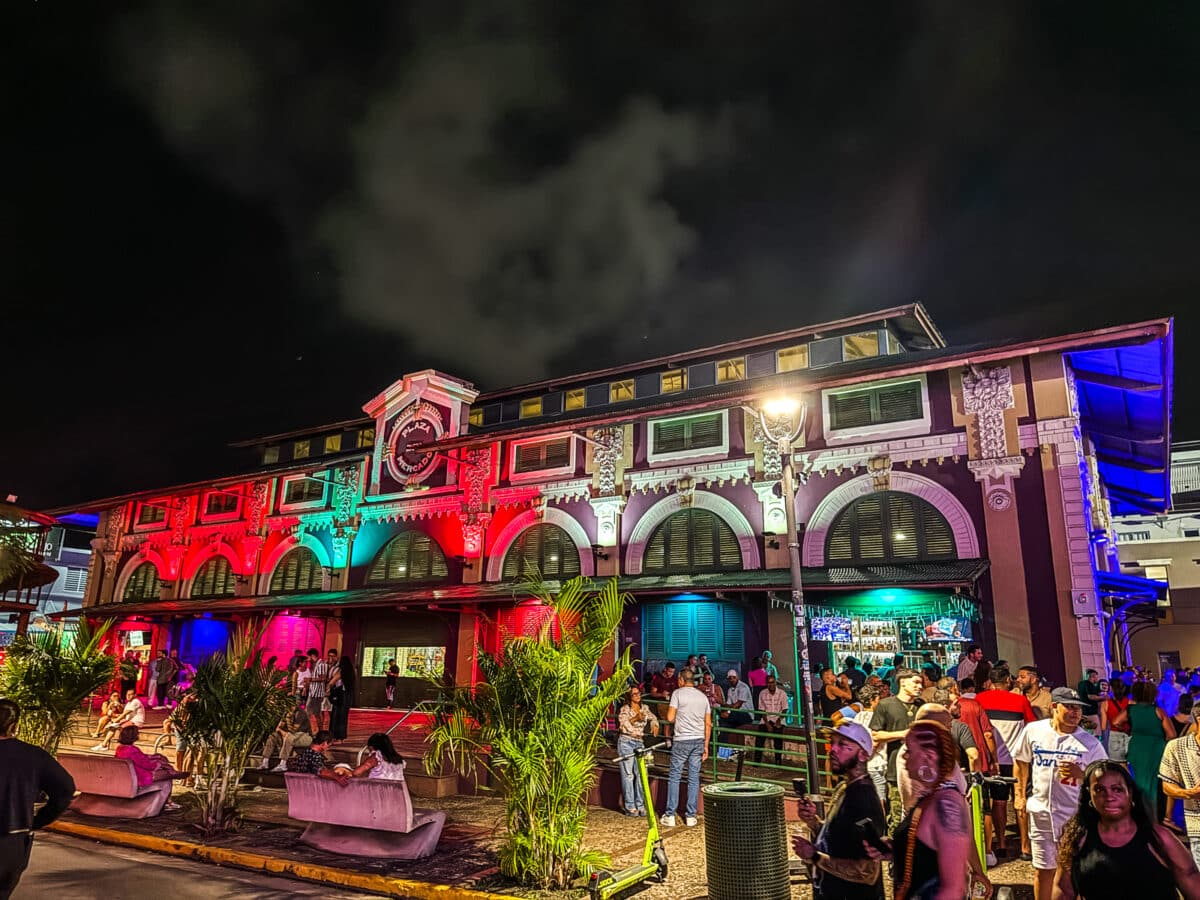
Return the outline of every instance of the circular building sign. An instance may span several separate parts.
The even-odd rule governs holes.
[[[409,406],[393,421],[388,443],[386,462],[390,474],[401,483],[419,483],[431,474],[439,462],[439,456],[428,445],[442,436],[445,430],[441,414],[437,408],[427,402],[418,402]]]

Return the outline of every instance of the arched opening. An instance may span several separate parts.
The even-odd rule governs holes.
[[[530,569],[534,565],[543,577],[560,579],[574,577],[581,574],[580,556],[575,543],[568,533],[558,525],[542,523],[527,528],[510,547],[505,557],[502,577],[506,579],[524,577]]]
[[[235,596],[236,576],[228,559],[222,556],[217,556],[205,562],[198,571],[192,583],[190,595],[193,599],[202,599]]]
[[[270,584],[270,593],[294,593],[321,590],[323,585],[323,568],[312,550],[306,547],[300,546],[291,550],[280,560],[273,573]]]
[[[702,572],[741,571],[743,564],[739,542],[731,527],[719,516],[708,510],[694,507],[680,510],[661,523],[651,536],[646,547],[643,568],[646,573],[691,574]]]
[[[123,601],[139,601],[156,600],[160,598],[161,583],[156,565],[150,562],[145,562],[138,566],[131,574],[125,586],[122,597]]]
[[[442,549],[434,539],[420,531],[406,531],[389,541],[376,557],[366,575],[365,584],[370,586],[412,582],[428,582],[445,580],[448,576],[447,563]]]
[[[873,564],[925,560],[949,560],[958,558],[954,534],[945,517],[929,502],[912,494],[895,491],[881,491],[862,496],[842,510],[831,525],[826,541],[825,563]]]

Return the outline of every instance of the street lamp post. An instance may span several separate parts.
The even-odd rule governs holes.
[[[813,795],[818,791],[818,763],[812,683],[800,548],[795,511],[796,479],[792,445],[803,430],[806,418],[806,404],[793,400],[774,400],[755,411],[764,435],[775,442],[782,464],[782,483],[790,567],[793,620],[792,630],[793,660],[800,684],[795,688],[800,695],[798,707],[802,712],[806,735],[808,791]]]

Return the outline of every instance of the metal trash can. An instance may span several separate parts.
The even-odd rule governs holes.
[[[788,836],[784,811],[784,788],[780,785],[758,782],[730,782],[703,786],[704,819],[708,893],[709,900],[788,900],[790,896],[790,880],[788,860]]]

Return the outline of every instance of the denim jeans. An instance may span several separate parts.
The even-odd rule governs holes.
[[[665,815],[675,815],[678,806],[680,781],[686,764],[688,772],[688,788],[685,815],[694,818],[697,814],[700,786],[700,774],[704,744],[704,739],[676,740],[672,744]]]
[[[632,755],[633,751],[643,748],[642,740],[635,738],[620,736],[617,744],[618,756],[631,758],[620,760],[620,769],[625,811],[630,812],[645,809],[643,788],[635,759]]]

